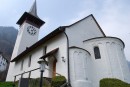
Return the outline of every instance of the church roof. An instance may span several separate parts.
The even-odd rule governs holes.
[[[24,12],[24,13],[21,17],[17,22],[17,24],[22,25],[24,21],[28,21],[34,23],[32,24],[36,24],[36,27],[40,28],[45,22],[40,19],[37,14],[37,9],[36,0],[35,1],[32,6],[29,12]]]
[[[63,32],[64,32],[67,27],[70,27],[85,19],[91,16],[92,16],[95,22],[99,28],[105,38],[106,36],[97,22],[93,15],[92,14],[88,16],[72,24],[68,26],[63,26],[59,27],[53,31],[43,38],[27,49],[20,54],[12,60],[10,61],[13,62],[19,60],[19,58],[23,57],[24,56],[31,51],[41,45],[55,36]]]

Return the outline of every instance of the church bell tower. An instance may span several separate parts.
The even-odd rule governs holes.
[[[31,46],[38,41],[39,30],[40,28],[45,22],[40,19],[37,14],[37,11],[36,0],[35,1],[32,6],[29,12],[24,12],[24,13],[21,17],[17,22],[18,25],[20,26],[16,41],[13,52],[11,59],[12,60],[24,51],[29,47]],[[10,64],[7,76],[6,81],[13,81],[13,80],[14,76],[13,78],[14,72],[13,72],[14,70],[15,62],[10,62]]]
[[[25,49],[31,46],[38,41],[39,29],[45,22],[40,19],[37,14],[37,9],[36,0],[35,1],[32,6],[29,12],[24,12],[24,13],[21,17],[17,22],[18,25],[20,25],[20,27],[17,38],[14,49],[12,57],[14,58],[15,57],[25,50],[27,50]]]

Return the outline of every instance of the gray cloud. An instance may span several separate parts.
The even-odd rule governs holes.
[[[130,56],[129,52],[130,46],[130,38],[129,40],[130,34],[130,26],[129,22],[130,18],[130,4],[129,6],[130,0],[77,0],[73,1],[67,0],[62,1],[60,0],[53,1],[47,0],[37,0],[38,8],[38,13],[40,18],[42,18],[46,22],[44,26],[40,29],[40,38],[41,38],[59,26],[63,25],[67,25],[73,23],[90,14],[94,14],[95,17],[101,26],[106,35],[111,36],[118,37],[122,39],[125,43],[126,44],[125,51],[127,59],[130,60]],[[33,2],[33,0],[24,0],[26,1],[20,0],[1,0],[0,3],[0,10],[1,14],[0,19],[0,25],[4,25],[8,26],[8,25],[17,27],[17,28],[19,27],[15,24],[18,19],[23,13],[24,12],[29,10]]]

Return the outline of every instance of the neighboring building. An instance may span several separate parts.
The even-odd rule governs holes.
[[[7,68],[8,61],[3,55],[1,51],[0,53],[0,72],[2,72],[6,70]]]
[[[130,83],[130,74],[127,63],[125,58],[124,51],[125,44],[124,43],[121,39],[114,37],[107,37],[102,30],[93,16],[94,15],[90,15],[79,21],[75,23],[68,26],[63,26],[58,28],[43,38],[39,41],[38,40],[39,30],[40,28],[44,23],[37,15],[36,1],[29,12],[25,12],[22,16],[17,22],[20,26],[20,27],[16,42],[12,56],[10,65],[6,81],[15,81],[22,77],[23,78],[36,78],[40,77],[39,66],[37,62],[40,58],[44,59],[48,62],[48,66],[46,66],[46,69],[44,73],[44,77],[48,77],[51,78],[59,74],[65,76],[68,82],[69,83],[70,83],[72,87],[99,87],[99,81],[103,78],[117,78],[129,83]]]

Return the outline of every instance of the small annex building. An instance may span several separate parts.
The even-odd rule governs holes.
[[[2,52],[0,52],[0,72],[2,72],[6,70],[8,65],[8,60],[4,57]]]
[[[36,62],[40,59],[44,59],[48,62],[48,66],[46,66],[46,69],[44,73],[44,77],[52,78],[53,77],[58,75],[62,75],[66,77],[67,81],[71,84],[72,87],[99,87],[99,81],[103,78],[117,78],[129,83],[130,83],[130,74],[128,66],[126,60],[124,52],[125,45],[123,41],[120,39],[116,37],[110,37],[106,36],[97,22],[92,14],[68,26],[61,26],[56,29],[40,40],[38,41],[39,30],[40,28],[45,22],[39,18],[37,14],[36,1],[35,1],[32,7],[29,12],[25,12],[18,21],[17,24],[21,26],[20,27],[15,45],[12,56],[6,81],[16,81],[20,79],[21,77],[24,78],[36,78],[40,77],[39,66],[40,65]]]

